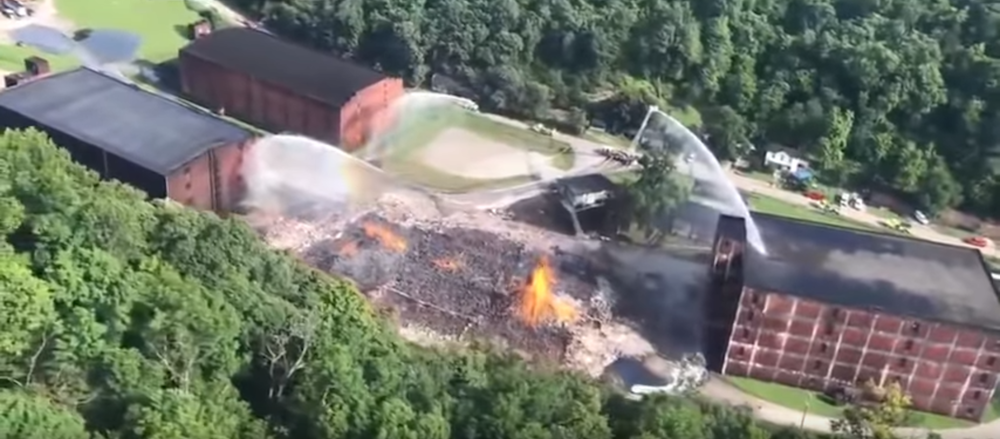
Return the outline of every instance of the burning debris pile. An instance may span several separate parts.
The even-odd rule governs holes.
[[[523,244],[483,230],[457,227],[403,226],[389,223],[377,215],[369,214],[350,224],[335,238],[313,244],[302,256],[318,268],[352,279],[377,304],[391,308],[401,322],[421,327],[446,336],[500,341],[523,353],[553,360],[562,360],[572,340],[570,323],[598,318],[589,306],[598,292],[598,284],[593,277],[597,267],[584,258],[559,252],[550,255],[531,250]]]

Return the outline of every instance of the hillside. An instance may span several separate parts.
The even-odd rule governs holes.
[[[451,0],[358,2],[353,0],[234,0],[237,5],[263,19],[269,27],[286,36],[407,78],[412,85],[428,85],[436,74],[461,84],[487,109],[543,119],[551,108],[586,110],[616,131],[637,125],[647,103],[678,109],[677,117],[691,122],[689,106],[697,107],[718,156],[725,158],[746,152],[740,147],[749,139],[759,146],[778,144],[796,148],[811,156],[831,184],[853,183],[895,191],[930,211],[960,205],[983,214],[1000,215],[1000,174],[996,159],[1000,136],[1000,44],[997,35],[1000,2],[993,0],[874,1],[852,0],[584,0],[573,2]],[[590,101],[596,96],[612,96],[600,105]]]

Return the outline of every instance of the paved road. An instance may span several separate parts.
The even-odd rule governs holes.
[[[765,182],[730,172],[729,177],[739,189],[758,193],[794,204],[808,206],[812,201],[802,195],[774,187]],[[964,243],[958,238],[941,233],[930,227],[915,223],[911,229],[912,236],[930,241],[953,245],[975,248]],[[841,215],[852,220],[877,227],[881,227],[879,223],[883,219],[873,214],[852,209],[841,209]],[[997,257],[1000,253],[996,247],[988,247],[980,250],[984,255]]]

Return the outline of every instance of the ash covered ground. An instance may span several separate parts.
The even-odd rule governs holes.
[[[686,320],[693,315],[686,301],[698,296],[688,291],[665,295],[663,285],[647,285],[650,277],[636,274],[637,288],[647,290],[640,298],[646,306],[621,304],[633,289],[612,266],[621,264],[640,265],[609,254],[598,244],[477,211],[447,208],[421,194],[397,192],[383,195],[377,202],[348,216],[314,215],[309,219],[251,218],[272,245],[290,250],[308,263],[330,273],[352,279],[377,307],[388,309],[399,324],[401,334],[418,343],[438,343],[486,341],[506,347],[537,360],[561,363],[596,377],[619,357],[643,357],[669,349],[675,353],[698,348],[678,345],[673,339],[696,343],[699,322]],[[524,315],[524,299],[542,260],[549,260],[552,299],[574,308],[574,318],[549,318],[530,324]],[[642,315],[652,307],[674,308],[676,317],[658,312]],[[638,311],[626,317],[614,315],[616,309]],[[666,349],[657,335],[672,334]],[[648,257],[632,254],[628,256],[650,262]]]

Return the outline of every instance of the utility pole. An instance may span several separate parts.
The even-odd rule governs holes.
[[[648,109],[647,113],[640,126],[639,130],[633,138],[630,146],[630,150],[634,152],[637,148],[637,145],[651,117],[654,113],[659,112],[659,108],[655,105],[651,105]]]
[[[804,426],[805,422],[809,409],[810,406],[808,396],[805,400],[805,404],[803,410],[802,417],[800,423],[800,429],[804,429]]]

